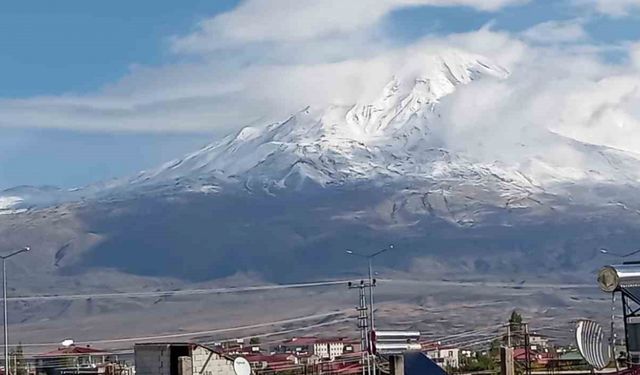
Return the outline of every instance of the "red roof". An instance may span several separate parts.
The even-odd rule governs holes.
[[[293,358],[292,354],[288,354],[280,354],[266,355],[262,354],[246,355],[244,357],[247,361],[252,362],[265,362],[269,363],[289,361],[289,362],[293,362],[292,358]]]
[[[106,355],[111,354],[103,350],[95,349],[90,347],[86,347],[71,345],[71,346],[59,348],[53,351],[37,355],[37,357],[54,357],[69,356],[92,355]]]
[[[291,339],[284,342],[285,344],[306,345],[311,345],[317,342],[319,338],[315,337],[296,337]]]
[[[321,369],[323,371],[327,371],[333,374],[360,374],[362,371],[362,365],[358,363],[329,362],[322,364]]]
[[[526,350],[523,348],[517,348],[513,350],[513,356],[515,360],[522,360],[522,361],[526,360]],[[537,353],[534,351],[530,349],[529,352],[530,359],[532,360],[536,359]]]

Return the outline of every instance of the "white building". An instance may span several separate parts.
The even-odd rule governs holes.
[[[299,354],[308,354],[316,356],[319,360],[328,360],[332,361],[336,358],[348,353],[352,353],[360,350],[358,346],[346,338],[329,338],[307,337],[298,337],[286,341],[281,347],[285,352]]]
[[[549,346],[549,341],[547,337],[539,334],[534,333],[529,335],[530,345],[531,349],[535,351],[544,351],[548,349],[550,345]]]
[[[426,355],[443,368],[460,368],[460,349],[458,348],[441,346],[436,346],[427,350]]]
[[[195,374],[212,375],[236,375],[234,370],[233,359],[202,345],[191,343],[151,343],[147,344],[137,344],[134,346],[136,375],[191,375]]]
[[[313,354],[322,359],[328,359],[332,361],[337,357],[342,356],[345,352],[345,342],[341,340],[319,340],[313,344]]]

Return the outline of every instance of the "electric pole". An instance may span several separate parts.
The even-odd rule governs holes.
[[[371,375],[370,353],[372,350],[370,343],[369,328],[369,318],[365,291],[368,286],[362,279],[359,284],[353,285],[350,281],[348,284],[349,289],[358,289],[359,293],[359,301],[356,310],[358,313],[358,321],[357,326],[360,331],[360,335],[362,370],[362,375]],[[366,365],[366,373],[365,370],[365,363]]]
[[[531,375],[531,371],[532,367],[531,363],[530,342],[528,323],[524,323],[524,338],[526,365],[526,375]]]

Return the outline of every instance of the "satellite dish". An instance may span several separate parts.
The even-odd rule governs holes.
[[[242,357],[238,357],[234,359],[233,365],[234,371],[236,375],[250,375],[251,373],[251,368],[250,364],[246,358]]]
[[[74,344],[74,340],[70,339],[67,339],[61,342],[62,346],[67,347],[69,347]]]
[[[589,320],[581,320],[577,322],[576,333],[576,340],[579,352],[587,362],[596,369],[600,370],[606,367],[610,362],[612,358],[611,348],[605,337],[605,333],[601,326],[596,322]]]

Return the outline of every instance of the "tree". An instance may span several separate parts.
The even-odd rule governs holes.
[[[516,347],[524,345],[524,330],[523,319],[521,315],[515,310],[513,310],[510,316],[508,323],[509,328],[510,338],[511,345]]]
[[[515,310],[513,310],[509,319],[509,323],[512,324],[516,324],[520,325],[521,324],[523,320],[521,315]]]
[[[495,357],[499,357],[500,353],[500,347],[504,344],[500,342],[500,339],[496,339],[491,341],[489,351],[489,356],[495,358]]]
[[[483,371],[494,370],[498,367],[496,362],[490,353],[485,354],[479,353],[474,353],[476,354],[470,357],[462,357],[460,365],[459,372],[468,372]]]

